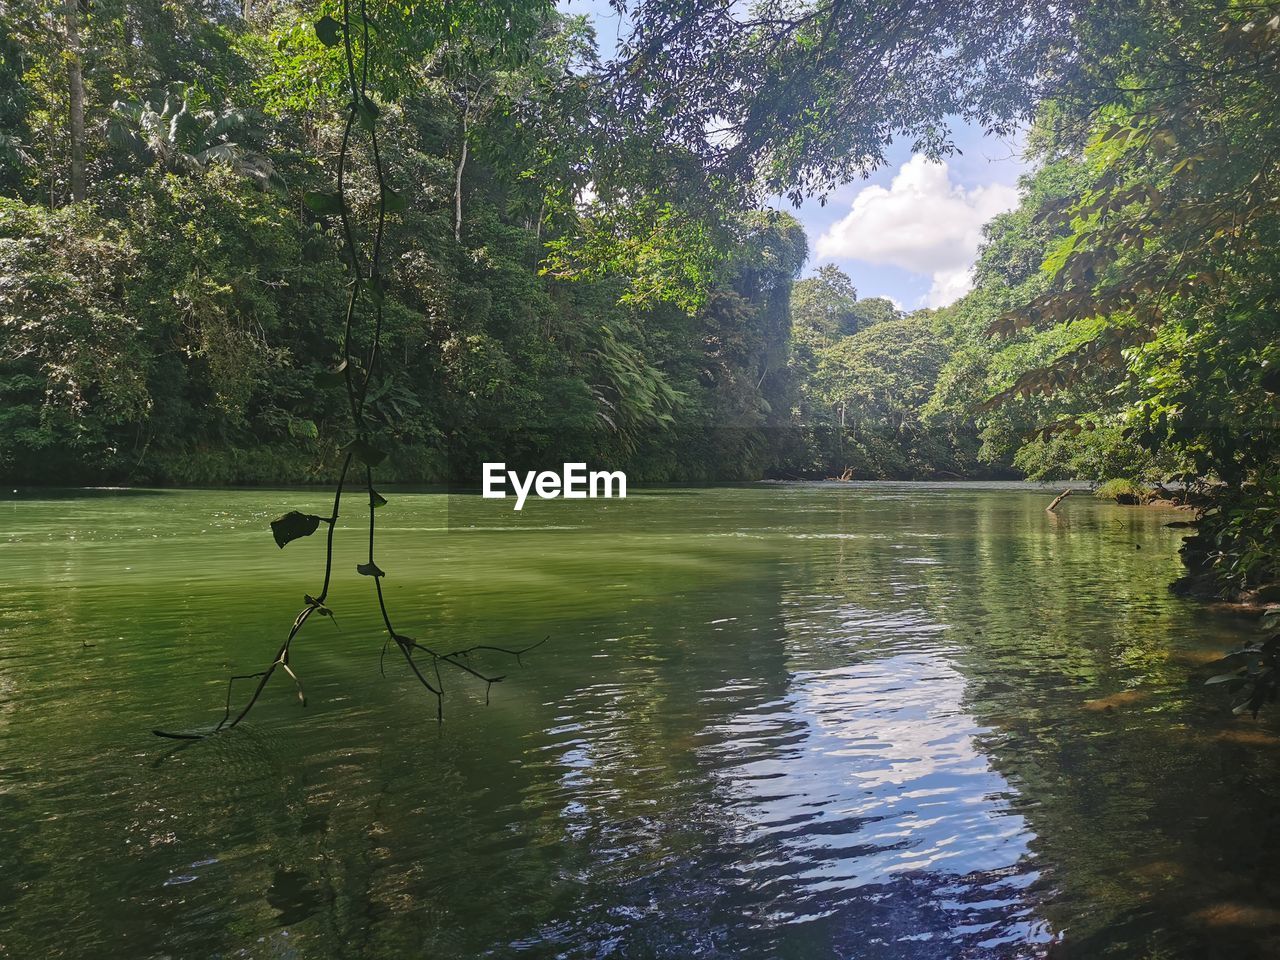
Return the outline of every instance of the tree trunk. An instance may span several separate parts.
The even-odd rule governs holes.
[[[468,144],[467,137],[468,131],[467,116],[465,111],[461,119],[461,138],[458,163],[456,167],[455,184],[455,225],[454,234],[456,242],[460,242],[462,225],[463,211],[462,188],[463,176],[468,154]]]
[[[69,175],[71,200],[76,203],[85,199],[85,94],[80,41],[80,13],[79,0],[65,0],[64,9],[66,37],[67,73],[69,102],[68,131],[70,146],[70,168]]]

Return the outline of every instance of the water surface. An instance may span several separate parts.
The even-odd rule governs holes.
[[[310,699],[302,709],[281,675],[246,723],[227,735],[183,746],[152,737],[151,727],[210,728],[222,715],[227,675],[265,668],[323,562],[319,537],[276,549],[266,524],[288,508],[326,512],[324,491],[118,491],[16,494],[0,501],[0,957],[856,958],[863,960],[1054,957],[1270,957],[1279,955],[1277,720],[1232,719],[1220,692],[1202,687],[1206,662],[1247,635],[1248,624],[1170,595],[1180,535],[1171,512],[1103,505],[1079,495],[1048,516],[1050,492],[1012,485],[842,484],[636,491],[626,501],[504,503],[438,495],[393,495],[381,517],[380,562],[397,627],[441,648],[551,640],[519,664],[477,653],[476,666],[509,675],[485,704],[484,685],[446,673],[445,723],[435,723],[435,703],[393,655],[384,663],[370,580],[356,576],[361,531],[344,529],[331,601],[337,618],[308,624],[293,654]]]

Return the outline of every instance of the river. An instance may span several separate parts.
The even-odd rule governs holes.
[[[627,500],[530,501],[521,512],[472,496],[387,493],[377,556],[398,628],[440,648],[548,642],[516,662],[483,650],[471,662],[508,677],[493,688],[446,670],[443,724],[428,693],[383,646],[370,579],[357,576],[364,506],[344,509],[329,619],[313,618],[296,643],[291,663],[308,690],[305,709],[281,674],[242,726],[202,742],[161,741],[151,728],[208,729],[222,716],[227,675],[264,669],[324,563],[320,536],[277,549],[267,523],[284,510],[328,512],[324,490],[16,492],[0,500],[0,955],[7,958],[704,957],[929,960],[1041,957],[1256,958],[1280,956],[1280,779],[1277,711],[1236,719],[1205,664],[1250,635],[1248,622],[1171,595],[1181,515],[1072,497],[1050,516],[1051,491],[1014,484],[764,484],[729,488],[633,490]]]

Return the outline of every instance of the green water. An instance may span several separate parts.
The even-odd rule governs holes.
[[[316,619],[299,637],[292,660],[310,695],[303,709],[281,675],[241,728],[184,745],[151,736],[153,726],[207,730],[222,715],[226,676],[265,668],[323,564],[318,536],[277,550],[266,523],[285,509],[326,510],[323,491],[23,492],[0,500],[0,956],[16,958],[757,957],[761,958],[1268,957],[1279,955],[1277,719],[1233,719],[1202,664],[1246,634],[1247,624],[1170,595],[1179,538],[1172,513],[1104,505],[1078,495],[1047,516],[1048,492],[1015,486],[897,484],[636,491],[626,501],[531,502],[517,515],[508,502],[397,494],[383,511],[379,558],[397,628],[443,647],[551,640],[518,665],[480,654],[476,665],[510,673],[485,706],[483,685],[448,673],[442,726],[431,697],[392,655],[383,678],[372,581],[355,575],[361,531],[341,530],[331,621]]]

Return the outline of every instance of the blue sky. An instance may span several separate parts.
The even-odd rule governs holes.
[[[941,164],[930,164],[922,157],[912,157],[909,144],[894,144],[887,152],[888,164],[864,180],[842,186],[827,198],[825,205],[812,198],[796,210],[780,198],[774,205],[793,212],[807,229],[810,251],[806,274],[825,263],[836,263],[851,277],[861,296],[887,296],[906,309],[947,304],[968,290],[968,270],[973,261],[984,221],[1015,204],[1017,179],[1026,169],[1018,143],[986,137],[980,129],[957,119],[952,137],[960,151]],[[605,0],[560,0],[559,8],[572,14],[588,14],[594,23],[602,56],[611,53],[625,25]]]
[[[807,271],[833,261],[850,275],[861,296],[888,296],[906,309],[949,304],[969,289],[968,273],[980,241],[982,225],[995,215],[1016,205],[1018,177],[1026,170],[1017,145],[985,136],[980,129],[957,119],[953,138],[960,151],[937,165],[911,153],[909,144],[894,145],[887,153],[888,164],[865,179],[837,189],[822,206],[817,199],[808,200],[795,212],[805,227],[811,251]]]

